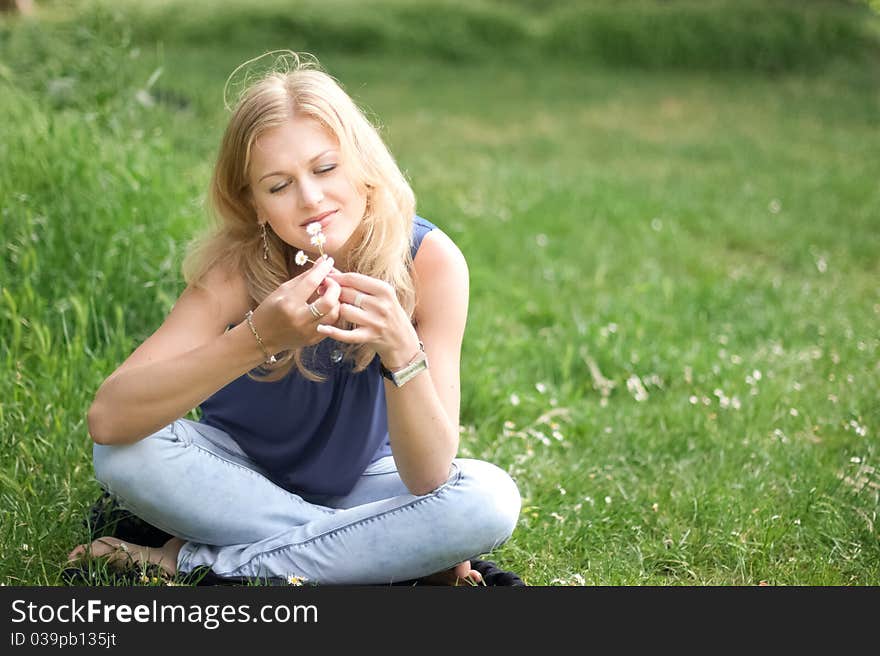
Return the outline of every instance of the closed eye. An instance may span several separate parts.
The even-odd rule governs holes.
[[[329,165],[316,170],[316,174],[324,174],[328,173],[332,171],[336,168],[336,164],[332,165]],[[285,183],[270,189],[270,193],[274,194],[284,189],[289,185],[292,179]]]
[[[282,190],[286,187],[288,186],[289,182],[288,180],[288,182],[278,186],[271,189],[270,188],[270,193],[274,194]]]

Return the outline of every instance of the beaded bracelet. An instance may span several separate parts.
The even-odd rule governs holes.
[[[273,364],[277,361],[275,356],[269,353],[257,331],[252,321],[253,311],[249,310],[245,316],[245,319],[249,326],[261,349],[266,357],[265,364]]]

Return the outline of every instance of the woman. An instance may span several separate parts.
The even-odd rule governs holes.
[[[414,195],[374,127],[335,81],[312,63],[294,55],[289,71],[269,73],[242,93],[223,137],[209,192],[218,227],[189,255],[184,267],[188,285],[162,325],[100,387],[88,414],[97,480],[130,511],[174,537],[158,550],[107,537],[76,548],[69,557],[108,556],[111,563],[150,562],[173,574],[208,565],[220,577],[297,578],[320,584],[386,583],[423,577],[435,582],[481,581],[469,561],[509,539],[521,506],[517,487],[503,470],[482,461],[455,458],[459,444],[459,362],[468,304],[468,269],[459,248],[431,223],[414,215]],[[200,423],[182,418],[197,405],[203,410]]]

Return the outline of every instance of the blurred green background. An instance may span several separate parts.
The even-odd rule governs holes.
[[[225,120],[223,86],[235,66],[270,49],[312,52],[377,122],[417,194],[419,213],[444,229],[467,255],[471,273],[471,306],[462,364],[462,455],[492,460],[514,475],[524,500],[515,536],[491,557],[535,585],[880,584],[878,439],[880,191],[880,19],[869,1],[450,1],[124,2],[37,2],[33,15],[0,14],[0,363],[0,583],[57,585],[66,552],[87,537],[83,516],[100,491],[93,478],[85,413],[100,382],[159,325],[183,287],[180,265],[187,242],[205,227],[204,194]]]

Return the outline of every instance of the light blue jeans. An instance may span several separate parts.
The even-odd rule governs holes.
[[[428,494],[414,497],[403,485],[391,455],[370,464],[349,494],[340,497],[306,498],[275,485],[225,431],[182,418],[154,434],[129,446],[94,445],[95,478],[127,509],[158,528],[187,541],[179,553],[177,567],[183,574],[205,564],[220,576],[235,577],[284,578],[293,575],[321,584],[385,584],[429,575],[491,551],[512,536],[521,504],[518,489],[508,474],[493,464],[471,459],[455,459],[447,482]]]

